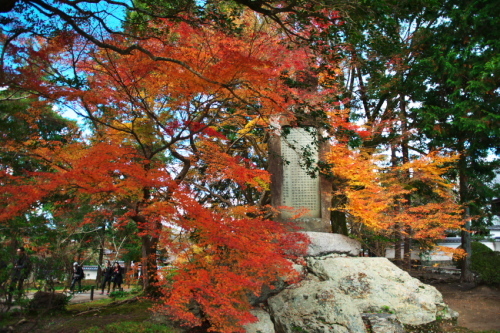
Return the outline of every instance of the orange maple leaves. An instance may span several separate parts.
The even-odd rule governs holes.
[[[250,322],[248,294],[257,295],[279,277],[289,278],[294,276],[289,259],[302,250],[306,242],[295,234],[287,234],[285,226],[263,218],[265,209],[256,202],[248,202],[244,205],[235,197],[199,202],[197,189],[215,198],[221,188],[230,194],[250,188],[258,193],[268,190],[270,175],[251,160],[265,149],[264,140],[258,142],[251,132],[269,130],[269,118],[276,115],[294,120],[294,108],[332,110],[326,98],[335,91],[336,66],[319,76],[320,89],[291,88],[283,79],[300,79],[301,73],[317,66],[307,50],[288,44],[278,30],[269,29],[265,22],[249,15],[243,21],[241,34],[230,35],[201,26],[195,27],[181,21],[162,21],[162,39],[151,39],[137,42],[155,55],[137,50],[128,55],[120,55],[107,50],[92,49],[76,37],[65,34],[49,43],[40,42],[20,72],[23,79],[19,84],[44,96],[44,102],[59,100],[72,107],[90,126],[88,135],[66,144],[36,145],[28,147],[28,154],[48,166],[49,170],[18,176],[3,172],[1,200],[6,203],[0,212],[0,221],[22,213],[55,193],[70,195],[73,200],[89,200],[91,205],[113,204],[129,211],[118,219],[131,217],[138,225],[141,237],[157,239],[171,254],[185,259],[176,262],[175,273],[160,282],[164,298],[157,308],[193,326],[209,319],[214,331],[238,331],[242,323]],[[374,162],[375,153],[368,151],[353,151],[341,141],[333,145],[328,161],[334,165],[332,172],[348,184],[342,190],[349,200],[342,208],[357,220],[374,229],[386,229],[397,223],[411,225],[416,237],[437,238],[443,230],[460,225],[459,207],[453,202],[449,185],[443,181],[441,164],[453,161],[436,154],[396,168],[383,169]],[[370,134],[347,122],[348,112],[331,113],[332,126],[356,132],[362,139]],[[425,185],[433,194],[432,198],[418,197],[415,181]],[[248,139],[246,156],[233,147],[241,139]],[[407,205],[405,195],[414,195],[423,201]],[[57,75],[70,70],[75,74],[72,81]],[[224,131],[239,136],[231,142]],[[405,180],[398,176],[410,172],[413,177]],[[120,43],[120,36],[108,43]],[[325,13],[336,19],[335,13]]]
[[[201,325],[203,320],[209,320],[212,330],[229,332],[240,331],[242,323],[253,321],[253,317],[248,312],[251,308],[248,297],[258,297],[264,288],[271,286],[279,278],[290,280],[297,276],[297,272],[293,271],[287,258],[293,258],[290,254],[286,255],[283,251],[303,252],[306,241],[302,234],[288,234],[282,225],[260,218],[235,218],[219,212],[204,208],[187,196],[184,195],[183,212],[175,217],[175,222],[186,230],[194,230],[190,242],[169,244],[169,248],[182,259],[175,262],[175,270],[173,275],[160,282],[164,287],[164,303],[157,305],[156,309],[190,325]],[[205,316],[195,315],[199,312]]]
[[[72,200],[84,200],[97,208],[101,205],[128,210],[121,216],[115,216],[115,222],[129,217],[137,223],[140,236],[153,254],[147,264],[155,267],[156,244],[160,244],[172,254],[188,258],[176,263],[176,275],[160,284],[165,297],[159,308],[190,324],[199,324],[201,320],[209,320],[215,330],[237,332],[242,323],[250,321],[248,294],[259,295],[264,285],[271,285],[278,277],[291,278],[294,274],[289,259],[302,250],[306,241],[299,235],[287,235],[285,226],[263,218],[267,208],[259,206],[259,202],[230,197],[217,205],[217,191],[242,192],[250,189],[256,193],[268,190],[270,175],[255,163],[252,149],[263,149],[248,131],[240,132],[251,122],[263,129],[272,114],[292,114],[291,105],[297,102],[301,92],[286,85],[281,75],[303,70],[311,64],[306,50],[287,45],[283,37],[256,18],[242,22],[242,34],[229,36],[217,30],[191,26],[183,22],[163,21],[164,38],[140,41],[147,50],[154,50],[154,57],[138,50],[128,55],[119,55],[110,51],[89,48],[76,37],[65,36],[44,45],[42,40],[22,70],[26,87],[43,95],[47,104],[52,100],[63,102],[88,122],[85,136],[55,147],[33,146],[28,153],[48,167],[46,172],[34,172],[27,177],[8,176],[9,182],[2,189],[2,199],[11,201],[1,213],[0,219],[7,219],[28,209],[42,200],[52,200],[51,195],[63,193]],[[241,154],[221,132],[227,128],[241,139],[249,139],[248,154]],[[77,81],[64,80],[59,71],[69,65]],[[199,203],[197,188],[216,199]],[[195,303],[202,315],[194,316],[189,307]],[[229,183],[230,189],[226,191],[222,186]],[[92,213],[85,222],[91,223]],[[174,238],[177,233],[187,236]],[[44,80],[49,76],[59,79]],[[121,42],[117,38],[109,43]]]
[[[347,196],[348,201],[342,209],[357,221],[375,230],[387,230],[396,224],[410,226],[413,232],[412,237],[419,239],[437,239],[445,237],[445,230],[461,228],[463,222],[461,206],[456,202],[452,184],[443,177],[449,166],[457,160],[457,156],[448,156],[433,152],[427,155],[396,167],[383,166],[382,160],[383,156],[366,149],[352,150],[345,144],[340,143],[333,146],[328,158],[333,167],[333,173],[345,181],[345,186],[338,191]],[[413,199],[408,203],[408,197]]]

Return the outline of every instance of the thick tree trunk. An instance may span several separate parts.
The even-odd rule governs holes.
[[[154,226],[147,226],[147,222],[145,216],[136,216],[132,219],[138,224],[140,232],[143,236],[141,236],[141,248],[142,252],[141,267],[141,277],[143,284],[143,289],[146,295],[152,297],[159,296],[159,290],[157,284],[158,280],[157,271],[157,249],[159,241],[159,236],[161,232],[161,223],[155,223]]]
[[[405,228],[405,232],[403,250],[404,253],[403,258],[403,264],[405,269],[407,270],[411,269],[411,245],[412,241],[410,236],[411,234],[411,227],[407,225]]]
[[[330,215],[331,219],[332,231],[334,233],[340,234],[348,236],[347,221],[347,219],[345,213],[341,211],[337,210],[332,210]]]
[[[143,286],[145,294],[151,297],[155,297],[158,296],[158,288],[157,284],[158,280],[157,269],[157,253],[156,253],[159,240],[157,236],[146,235],[141,237],[142,243],[142,278]]]
[[[347,220],[346,213],[341,210],[344,206],[347,200],[346,196],[341,194],[336,194],[339,189],[341,180],[336,178],[333,182],[333,193],[331,203],[331,208],[330,219],[332,228],[332,232],[348,236]]]
[[[148,221],[146,217],[141,214],[141,208],[143,205],[147,205],[147,201],[151,198],[150,188],[144,188],[143,191],[144,195],[143,202],[137,204],[136,211],[136,215],[132,218],[137,224],[141,237],[142,261],[141,274],[143,285],[143,289],[146,295],[150,297],[156,297],[160,295],[159,293],[157,269],[157,249],[162,228],[162,224],[158,222]]]

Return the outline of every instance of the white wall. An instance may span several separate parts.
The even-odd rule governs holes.
[[[418,249],[412,249],[411,256],[411,260],[418,260],[435,262],[444,261],[452,261],[452,254],[441,251],[435,251],[431,253],[427,254],[425,253],[421,255]],[[449,237],[437,242],[437,245],[451,248],[455,249],[461,245],[461,237]],[[500,227],[496,231],[499,235],[495,240],[492,236],[487,240],[480,241],[485,245],[489,248],[494,251],[500,251]],[[394,248],[387,248],[385,258],[394,259],[395,252]],[[403,258],[403,251],[401,256]]]

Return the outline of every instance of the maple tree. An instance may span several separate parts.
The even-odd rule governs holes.
[[[282,76],[310,67],[308,52],[286,44],[281,34],[265,29],[266,24],[249,14],[244,31],[237,36],[229,36],[221,32],[192,26],[182,22],[162,22],[170,30],[169,43],[148,40],[143,42],[160,53],[172,56],[196,71],[188,71],[185,66],[155,61],[139,52],[124,56],[105,50],[90,47],[76,35],[68,33],[50,40],[39,40],[35,49],[21,44],[15,48],[17,58],[25,56],[22,66],[12,69],[13,76],[20,79],[11,83],[44,97],[39,106],[59,101],[87,121],[86,134],[82,137],[60,144],[52,140],[41,140],[45,144],[31,146],[25,152],[47,169],[33,172],[26,177],[4,172],[0,218],[5,221],[28,210],[58,192],[64,195],[51,206],[53,214],[66,214],[84,202],[94,209],[81,220],[80,226],[96,226],[100,216],[113,218],[116,227],[134,220],[141,240],[145,292],[165,299],[159,306],[186,323],[196,325],[207,319],[214,330],[233,331],[250,320],[248,294],[259,294],[262,287],[280,277],[291,279],[296,275],[289,260],[307,243],[300,234],[289,234],[287,227],[266,218],[271,210],[253,194],[268,191],[269,173],[256,167],[251,157],[258,154],[249,149],[241,156],[238,143],[244,141],[253,149],[260,149],[251,133],[268,124],[270,115],[287,113],[300,96],[298,91],[284,84]],[[176,263],[176,275],[170,279],[158,279],[157,248],[167,248],[171,256],[187,258]],[[203,316],[196,316],[189,310],[194,301]],[[25,142],[8,144],[9,151],[18,150]],[[74,76],[71,80],[64,68],[72,68]],[[116,208],[125,209],[121,216]],[[230,141],[224,133],[233,134]]]
[[[322,28],[339,23],[338,11],[351,7],[356,8],[355,4],[345,4],[333,5],[329,2],[312,4],[306,1],[295,1],[287,3],[276,1],[238,1],[228,0],[204,2],[185,0],[175,2],[165,1],[138,0],[130,2],[126,1],[103,0],[97,3],[93,0],[74,1],[68,0],[49,1],[43,0],[27,0],[22,2],[10,1],[8,6],[0,8],[0,13],[4,12],[0,21],[3,33],[7,36],[4,40],[5,48],[15,39],[22,35],[33,37],[42,37],[50,39],[62,33],[73,32],[82,37],[86,42],[122,55],[129,55],[135,52],[140,52],[151,59],[157,61],[178,64],[203,79],[210,80],[188,64],[174,57],[157,54],[156,49],[142,42],[149,39],[154,40],[163,38],[164,31],[158,28],[165,20],[180,21],[200,26],[204,25],[213,29],[237,34],[240,29],[238,21],[245,11],[251,11],[260,15],[264,20],[274,22],[276,28],[282,31],[288,36],[304,41],[313,40],[318,30],[316,25],[321,24]],[[224,82],[215,81],[211,81],[224,87]]]
[[[391,165],[387,166],[382,163],[383,156],[369,151],[365,148],[357,149],[350,148],[344,143],[334,144],[327,159],[333,165],[332,172],[342,179],[345,187],[336,190],[346,197],[344,205],[335,209],[340,209],[351,217],[352,223],[351,230],[357,230],[356,225],[361,224],[371,232],[386,234],[396,225],[407,225],[411,227],[411,238],[419,240],[424,248],[438,240],[444,238],[447,230],[460,229],[464,222],[462,216],[463,212],[462,207],[457,201],[453,192],[454,184],[447,181],[444,175],[457,161],[458,156],[445,156],[434,152],[395,167]],[[411,177],[405,177],[409,170]]]
[[[130,228],[141,241],[145,291],[162,299],[157,308],[193,326],[209,320],[213,330],[237,331],[242,323],[251,321],[247,294],[258,294],[261,287],[281,276],[293,277],[288,259],[306,243],[293,233],[283,238],[289,227],[270,220],[274,213],[270,200],[267,147],[269,132],[278,130],[269,120],[277,116],[291,124],[309,121],[328,130],[332,151],[327,161],[317,167],[335,180],[333,216],[345,233],[353,232],[361,223],[372,232],[389,233],[395,230],[404,235],[427,241],[442,237],[444,230],[461,226],[460,207],[454,202],[451,187],[443,175],[454,158],[439,155],[424,118],[410,102],[424,101],[426,61],[416,61],[423,53],[426,29],[435,25],[439,13],[433,1],[405,2],[378,1],[370,8],[354,3],[333,5],[329,2],[219,1],[210,2],[180,1],[71,1],[25,0],[2,17],[1,83],[34,100],[27,121],[33,130],[29,137],[5,142],[0,198],[0,222],[7,223],[39,208],[42,202],[62,227],[72,231],[108,228]],[[69,125],[64,138],[40,135],[37,124],[55,104],[62,110],[70,110],[80,118],[81,133]],[[166,249],[175,260],[175,273],[157,272],[157,249]],[[392,165],[382,167],[376,159],[379,148],[391,149]],[[69,224],[61,222],[76,211],[84,213]],[[33,170],[18,162],[27,160],[38,167]],[[366,129],[353,123],[364,118]],[[355,221],[347,229],[348,216]]]

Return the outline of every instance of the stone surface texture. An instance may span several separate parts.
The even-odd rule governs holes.
[[[264,310],[260,309],[255,309],[250,312],[257,318],[257,322],[245,325],[244,328],[247,333],[275,333],[274,325],[268,312]]]
[[[367,258],[361,257],[351,258],[328,256],[320,258],[307,258],[308,269],[322,280],[332,281],[337,288],[350,297],[361,313],[392,311],[403,324],[416,325],[422,325],[436,320],[437,316],[444,317],[450,313],[443,301],[441,293],[434,287],[424,284],[396,266],[385,258]]]
[[[366,332],[365,327],[359,312],[351,303],[349,297],[335,287],[332,281],[306,280],[285,290],[279,294],[270,298],[268,301],[270,312],[275,324],[276,333],[294,332],[339,333],[344,333],[357,332],[361,333]]]
[[[346,236],[339,234],[328,233],[318,232],[302,232],[308,236],[311,242],[309,245],[306,256],[321,256],[333,253],[338,254],[345,254],[351,256],[358,256],[361,250],[361,246],[359,242]]]
[[[376,313],[370,313],[368,314],[362,314],[363,319],[368,325],[372,333],[405,333],[405,330],[402,324],[397,318],[394,314]]]
[[[268,316],[260,308],[255,314],[259,319],[257,323],[245,326],[248,333],[295,333],[299,332],[316,333],[365,333],[368,326],[372,333],[405,333],[404,325],[418,326],[430,323],[438,319],[453,320],[459,315],[447,306],[438,290],[431,286],[422,283],[384,258],[372,258],[358,257],[361,247],[358,242],[342,235],[314,232],[305,232],[312,240],[305,258],[306,266],[303,270],[296,268],[299,272],[303,272],[304,279],[298,283],[288,286],[278,286],[278,294],[268,293],[257,301],[267,310]]]

